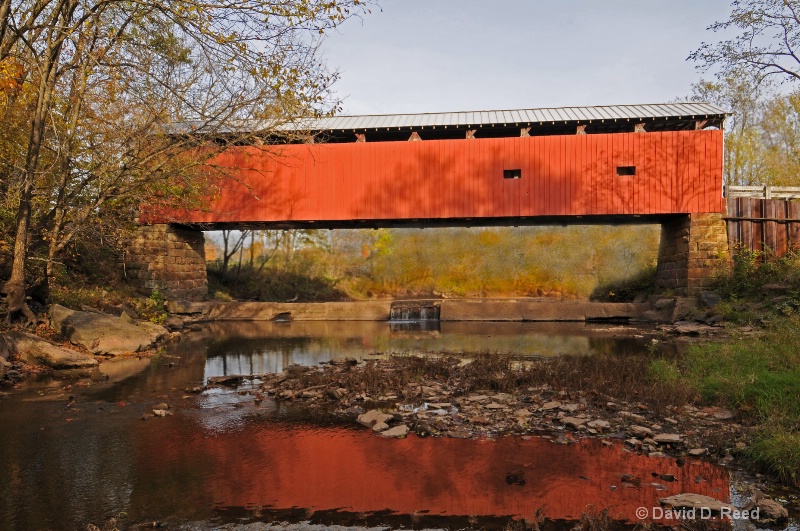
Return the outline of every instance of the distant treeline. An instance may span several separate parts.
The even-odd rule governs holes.
[[[586,298],[592,295],[615,299],[614,287],[651,278],[655,269],[659,238],[659,226],[607,226],[349,230],[321,231],[261,231],[216,235],[207,239],[207,256],[212,274],[212,288],[235,297],[268,300],[292,299],[311,300],[319,295],[324,299],[428,296],[445,297],[502,297],[513,296]],[[298,285],[276,285],[277,277]]]

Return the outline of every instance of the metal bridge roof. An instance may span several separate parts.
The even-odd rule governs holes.
[[[664,104],[624,105],[540,108],[508,110],[409,114],[342,116],[301,121],[292,127],[314,131],[357,130],[400,128],[452,126],[460,127],[471,126],[502,125],[583,123],[665,119],[694,120],[714,118],[722,120],[729,112],[709,103],[671,103]]]
[[[363,115],[348,115],[320,118],[304,118],[286,121],[266,120],[229,120],[223,124],[213,122],[178,122],[169,127],[169,134],[194,134],[207,132],[218,135],[232,135],[265,132],[267,136],[282,142],[282,134],[295,140],[309,133],[321,142],[350,142],[355,140],[355,134],[364,134],[367,141],[407,140],[409,133],[419,133],[426,139],[465,138],[465,131],[471,131],[475,138],[510,136],[520,136],[522,130],[528,135],[575,134],[575,126],[582,127],[587,134],[602,133],[633,132],[636,125],[643,124],[646,131],[688,130],[709,127],[721,128],[725,119],[730,113],[710,103],[698,102],[681,103],[540,108],[505,110],[411,114]]]

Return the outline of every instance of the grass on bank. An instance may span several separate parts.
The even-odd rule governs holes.
[[[728,320],[742,324],[761,325],[764,329],[756,336],[742,336],[720,342],[706,342],[692,345],[680,362],[661,360],[651,361],[650,372],[660,382],[683,381],[698,393],[703,404],[724,406],[739,411],[743,421],[752,423],[756,430],[754,438],[744,455],[762,471],[776,475],[785,483],[800,485],[800,254],[794,252],[777,259],[765,261],[760,253],[741,252],[735,257],[730,274],[718,279],[714,288],[724,299],[714,310],[724,314]]]
[[[760,251],[739,250],[734,256],[730,271],[716,279],[712,289],[723,297],[723,301],[714,309],[728,320],[735,323],[761,325],[771,320],[800,315],[800,250],[790,251],[778,258],[774,258]]]
[[[744,337],[721,343],[707,343],[692,345],[683,361],[684,374],[706,403],[723,405],[740,411],[745,418],[753,421],[757,429],[755,439],[746,451],[746,456],[763,471],[777,475],[783,482],[800,485],[800,319],[793,317],[777,320],[758,338]]]

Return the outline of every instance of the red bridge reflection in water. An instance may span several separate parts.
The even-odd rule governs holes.
[[[192,482],[196,492],[184,494],[218,507],[285,509],[302,508],[312,511],[338,510],[363,514],[387,510],[399,515],[419,513],[444,516],[510,516],[532,519],[539,508],[550,519],[575,519],[588,510],[608,508],[612,518],[634,522],[636,508],[657,506],[659,498],[688,491],[729,501],[729,482],[726,470],[708,463],[690,459],[681,467],[671,458],[649,458],[624,451],[620,441],[609,447],[589,438],[573,445],[561,445],[539,438],[506,437],[491,441],[409,437],[403,440],[386,440],[363,429],[331,428],[249,422],[243,428],[221,433],[207,433],[179,414],[168,424],[156,429],[144,428],[142,455],[148,456],[143,466],[155,477],[186,476],[187,469],[203,463],[202,480]],[[674,481],[662,480],[659,476],[674,475]],[[622,475],[632,476],[623,483]]]

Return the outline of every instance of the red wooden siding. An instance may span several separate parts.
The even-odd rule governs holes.
[[[438,219],[457,218],[615,215],[723,212],[725,207],[722,195],[722,130],[687,131],[508,138],[272,146],[270,155],[255,147],[234,148],[220,155],[214,163],[232,169],[249,188],[233,180],[224,183],[209,212],[194,212],[179,216],[181,221],[198,223],[308,221]],[[636,176],[617,176],[617,166],[636,166]],[[503,169],[522,169],[522,179],[503,179]]]

